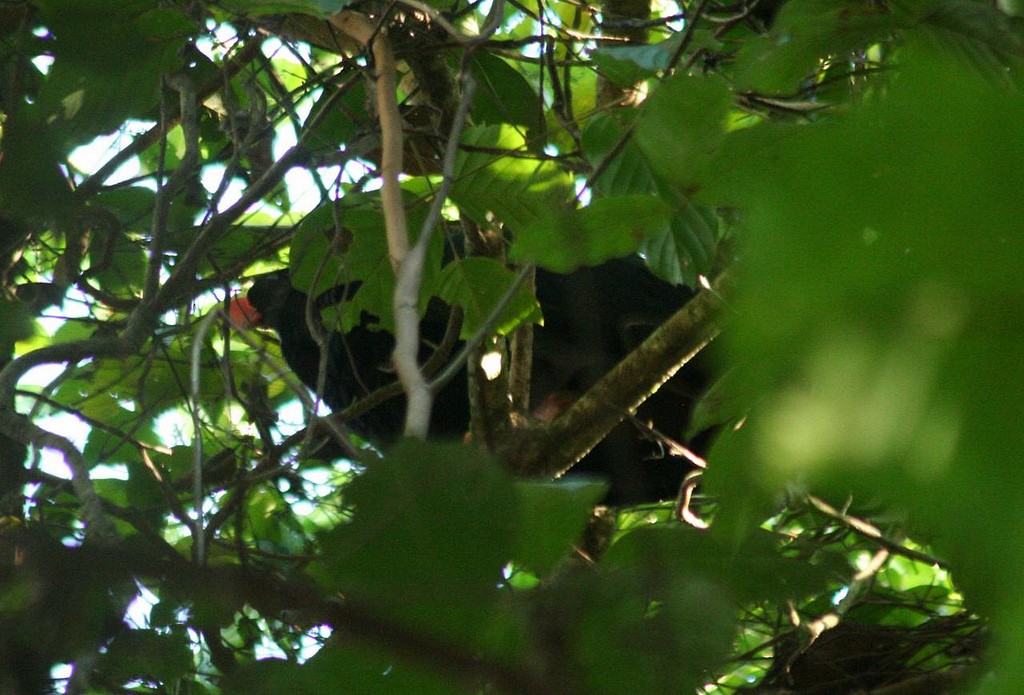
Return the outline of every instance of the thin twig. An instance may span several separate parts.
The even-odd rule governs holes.
[[[481,343],[492,334],[503,312],[515,297],[519,290],[534,270],[533,264],[521,268],[514,281],[506,290],[482,325],[465,343],[456,356],[435,379],[431,382],[430,387],[435,393],[441,390],[465,365],[473,351],[478,348]]]
[[[211,311],[200,321],[193,338],[190,357],[190,402],[189,406],[193,428],[193,503],[194,507],[193,558],[198,566],[204,566],[206,562],[206,549],[203,513],[203,449],[202,422],[200,412],[202,361],[202,351],[206,336],[221,317],[222,311]]]
[[[699,5],[685,18],[685,28],[679,44],[673,53],[668,63],[666,74],[672,73],[691,42],[698,22],[704,13],[709,3],[709,0],[701,0]]]
[[[839,510],[821,499],[812,495],[806,495],[806,502],[817,511],[877,543],[887,551],[927,564],[948,569],[948,563],[936,557],[908,547],[885,537],[877,526]]]
[[[105,181],[124,163],[139,155],[163,137],[166,127],[174,122],[176,116],[172,115],[165,125],[164,120],[133,139],[130,144],[116,153],[77,188],[76,194],[84,200],[100,191]],[[224,82],[228,81],[241,71],[253,58],[261,48],[263,37],[248,42],[233,56],[224,62],[223,76],[217,75],[206,82],[198,91],[198,101],[202,101],[221,88]]]

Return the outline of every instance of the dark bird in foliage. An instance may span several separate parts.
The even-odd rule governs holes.
[[[531,381],[531,404],[535,411],[561,407],[583,393],[693,296],[692,290],[664,282],[652,274],[638,257],[616,260],[563,275],[539,269],[536,276],[536,294],[544,315],[544,325],[535,327]],[[694,368],[683,369],[637,410],[635,421],[624,422],[572,469],[602,476],[610,482],[607,504],[630,504],[676,498],[683,476],[693,468],[685,459],[671,455],[650,436],[655,432],[671,438],[680,437],[705,378]],[[282,354],[300,380],[315,391],[320,373],[321,352],[306,323],[308,296],[291,285],[287,270],[256,277],[246,299],[237,298],[232,308],[235,318],[246,317],[248,324],[272,328],[279,337]],[[377,318],[364,312],[358,325],[346,333],[332,332],[326,337],[327,353],[322,398],[333,411],[342,410],[359,398],[396,380],[390,361],[394,343],[391,334],[376,329]],[[462,437],[468,429],[469,411],[465,371],[436,395],[430,430],[435,436]],[[379,444],[388,444],[402,433],[405,399],[395,398],[380,404],[349,424],[356,433]],[[431,306],[421,324],[422,339],[431,346],[442,342],[449,313],[441,306]],[[318,310],[354,294],[358,283],[335,289],[318,296],[313,305]],[[633,422],[650,423],[650,427],[638,426]]]

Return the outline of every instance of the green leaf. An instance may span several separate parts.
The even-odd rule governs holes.
[[[252,493],[247,516],[254,539],[264,549],[284,555],[302,553],[306,548],[306,542],[300,525],[291,507],[286,501],[280,491],[272,487]]]
[[[153,530],[161,529],[165,525],[167,506],[167,500],[160,485],[147,464],[142,461],[141,456],[136,460],[130,461],[128,467],[128,478],[125,490],[127,504],[134,511],[147,520]]]
[[[435,671],[399,661],[382,649],[377,649],[348,639],[344,645],[330,644],[302,665],[277,659],[265,659],[248,665],[225,679],[224,693],[244,695],[275,695],[284,691],[296,695],[321,695],[325,693],[343,693],[355,695],[390,695],[398,693],[408,693],[446,695],[473,691],[459,688],[452,680],[438,676]]]
[[[715,189],[743,210],[746,243],[743,297],[725,342],[731,360],[741,365],[737,382],[748,401],[762,400],[745,425],[712,459],[707,482],[741,507],[752,485],[771,491],[795,478],[842,498],[851,494],[897,501],[935,531],[938,550],[958,563],[958,582],[1012,631],[1017,630],[1021,550],[1006,545],[1007,534],[1024,532],[1014,496],[1024,483],[1022,468],[1006,464],[1019,458],[1022,442],[1018,423],[1024,420],[1024,365],[1018,349],[1024,340],[1024,305],[1020,301],[1020,259],[1024,257],[1024,232],[1017,204],[1024,180],[1017,153],[1024,151],[1024,101],[1017,90],[1004,90],[957,66],[956,59],[934,49],[929,41],[912,33],[906,36],[900,73],[884,95],[827,121],[793,129],[757,127],[779,145],[749,158]],[[947,523],[951,510],[979,510],[966,525]]]
[[[0,167],[0,206],[8,215],[31,220],[41,220],[50,224],[65,217],[73,206],[71,189],[60,168],[65,152],[61,146],[59,132],[42,124],[46,116],[35,105],[20,108],[9,114],[4,123]]]
[[[601,167],[602,173],[591,183],[594,193],[600,197],[627,194],[653,192],[656,188],[656,178],[643,152],[627,128],[627,119],[616,111],[597,113],[588,120],[581,134],[581,144],[585,155],[593,168]]]
[[[553,210],[541,221],[523,229],[513,242],[512,255],[517,260],[535,262],[556,272],[568,272],[582,265],[596,265],[607,260],[628,255],[635,252],[646,237],[667,229],[672,211],[661,199],[648,195],[625,195],[595,200],[589,207],[575,210]]]
[[[994,82],[1019,85],[1021,81],[1021,71],[1024,66],[1024,34],[1020,22],[1016,22],[995,7],[984,4],[957,0],[940,0],[925,12],[915,30],[933,41],[935,45],[952,56],[956,56],[965,67]]]
[[[53,343],[57,344],[67,342],[85,339],[93,335],[94,331],[94,327],[85,322],[79,321],[68,320],[60,326],[53,338]]]
[[[416,630],[470,640],[477,639],[481,629],[494,619],[499,595],[496,589],[503,565],[513,556],[513,530],[518,519],[514,488],[501,466],[472,446],[405,441],[395,446],[380,460],[375,460],[346,489],[346,499],[354,508],[351,520],[321,538],[323,553],[311,571],[325,588],[343,592],[349,600]]]
[[[670,283],[696,286],[699,275],[708,273],[714,260],[719,240],[717,216],[712,208],[691,203],[675,179],[660,176],[653,171],[644,152],[619,118],[609,112],[591,118],[582,134],[584,152],[595,167],[601,166],[603,172],[592,185],[596,195],[609,196],[636,193],[653,193],[677,208],[666,227],[648,235],[639,247],[652,271]],[[614,153],[614,159],[605,160]]]
[[[559,651],[567,665],[567,676],[580,682],[575,692],[616,693],[668,693],[693,691],[706,676],[706,666],[723,658],[734,634],[735,605],[726,592],[692,571],[684,570],[685,556],[647,556],[626,563],[600,564],[593,572],[567,574],[548,585],[536,599],[534,634],[557,635]]]
[[[127,235],[119,226],[98,224],[86,254],[89,261],[89,268],[86,275],[104,290],[110,294],[132,299],[138,296],[145,278],[145,253],[136,236]]]
[[[664,564],[681,574],[694,574],[726,591],[728,595],[750,601],[767,598],[780,603],[824,590],[832,579],[834,567],[810,566],[804,561],[781,556],[773,536],[763,531],[755,531],[737,542],[732,537],[723,542],[723,535],[714,531],[702,534],[684,526],[655,526],[636,530],[626,535],[611,548],[605,560],[609,567],[630,567],[647,563]]]
[[[571,553],[572,549],[581,539],[588,520],[592,514],[593,508],[608,491],[605,483],[586,480],[564,480],[556,482],[521,481],[516,484],[522,511],[522,520],[519,526],[518,548],[514,556],[517,563],[539,575],[544,575],[551,571]]]
[[[347,196],[345,201],[321,205],[306,215],[296,228],[290,251],[290,267],[293,284],[313,297],[331,289],[341,282],[372,276],[386,256],[386,246],[382,213],[372,200],[364,198],[352,199]],[[346,267],[342,256],[348,253],[357,235],[364,248],[373,243],[373,250],[365,255],[371,260],[363,261],[361,257],[350,261]]]
[[[687,427],[685,439],[689,440],[703,432],[727,425],[737,425],[748,415],[751,404],[736,383],[737,377],[735,371],[727,370],[718,377],[700,396],[694,405]]]
[[[367,98],[365,83],[361,80],[347,85],[344,94],[339,97],[337,88],[331,85],[325,85],[304,125],[303,141],[315,152],[336,152],[341,144],[348,143],[362,130],[367,130],[372,126],[365,107]]]
[[[857,50],[863,50],[873,44],[892,37],[898,23],[881,4],[867,3],[856,0],[790,0],[782,5],[769,35],[747,42],[738,52],[735,59],[735,88],[740,91],[753,91],[765,94],[789,95],[795,93],[802,80],[810,76],[828,58],[841,58]]]
[[[152,117],[159,103],[161,76],[179,66],[178,50],[182,39],[196,29],[195,23],[185,14],[173,9],[154,10],[149,3],[127,2],[114,5],[83,0],[43,0],[39,5],[42,22],[60,39],[53,44],[54,63],[45,81],[37,103],[48,126],[60,132],[63,147],[85,143],[98,135],[112,131],[129,118]]]
[[[219,267],[243,263],[253,257],[254,252],[265,244],[267,239],[267,233],[265,229],[243,225],[238,225],[233,227],[230,233],[220,236],[211,247],[207,259],[215,259],[215,263],[203,263],[202,270],[207,272]]]
[[[719,221],[712,208],[683,201],[671,217],[667,228],[649,235],[640,246],[640,251],[655,274],[673,284],[684,284],[697,288],[699,276],[709,274],[714,263],[719,239],[718,227]]]
[[[20,302],[6,301],[0,300],[0,326],[4,326],[0,338],[0,364],[4,364],[12,353],[16,342],[20,340],[25,340],[33,336],[35,332],[35,327],[30,314],[26,306]]]
[[[195,30],[195,24],[187,15],[176,9],[166,8],[159,8],[144,12],[135,18],[134,22],[141,35],[153,41],[183,40],[187,38],[191,32]]]
[[[551,161],[531,158],[524,136],[511,126],[486,126],[467,129],[463,136],[462,144],[455,168],[455,182],[449,196],[459,207],[461,212],[481,224],[487,223],[491,215],[515,231],[522,230],[545,219],[550,211],[564,207],[573,197],[573,180],[563,168]]]
[[[503,59],[486,51],[475,51],[470,58],[470,68],[477,83],[471,113],[475,123],[485,125],[496,125],[509,124],[522,127],[525,131],[527,142],[539,132],[541,125],[542,105],[534,89],[519,72]]]
[[[653,169],[678,188],[688,192],[697,187],[706,167],[712,162],[717,148],[725,138],[727,121],[733,98],[727,82],[713,76],[697,77],[679,74],[666,81],[647,102],[642,116],[638,124],[635,137]]]
[[[125,681],[137,678],[153,678],[163,681],[175,681],[186,676],[193,669],[192,656],[187,635],[184,631],[161,633],[155,630],[134,629],[121,631],[109,645],[100,660],[98,667],[105,677],[115,681]]]
[[[148,188],[137,186],[131,186],[103,191],[92,198],[89,205],[89,209],[96,208],[100,211],[97,214],[102,220],[107,214],[124,227],[140,233],[151,232],[152,210],[156,203],[156,193]]]
[[[134,462],[141,463],[141,456],[136,446],[131,442],[126,441],[124,437],[113,433],[98,429],[91,429],[82,453],[84,458],[90,465],[124,463]],[[127,419],[128,411],[122,411],[121,416],[122,421]],[[107,417],[103,419],[109,423],[111,418]]]
[[[601,75],[620,87],[629,87],[669,67],[670,61],[683,35],[677,34],[671,38],[655,44],[644,44],[602,47],[592,52],[591,56]]]
[[[476,334],[491,315],[495,306],[515,278],[515,274],[494,258],[470,257],[448,263],[445,267],[438,281],[437,296],[450,305],[463,308],[464,314],[460,337],[466,339]],[[494,332],[503,336],[523,322],[537,322],[541,320],[540,307],[533,295],[527,287],[521,287],[501,314]]]
[[[349,193],[340,201],[326,204],[309,213],[300,224],[291,247],[291,275],[294,286],[312,296],[316,296],[335,287],[351,282],[361,283],[354,295],[339,306],[332,306],[323,312],[325,326],[339,326],[346,331],[360,323],[364,311],[379,319],[379,328],[393,331],[393,298],[395,278],[390,261],[383,216],[378,195]],[[440,268],[444,239],[438,234],[433,234],[425,266],[422,286],[428,290],[434,286]],[[407,219],[411,240],[418,238],[426,213],[422,198],[418,201],[407,191]],[[421,313],[426,311],[430,295],[425,291],[421,296]]]

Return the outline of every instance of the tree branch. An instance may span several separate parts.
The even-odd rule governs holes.
[[[390,261],[396,275],[396,285],[393,298],[395,329],[394,367],[407,397],[405,435],[426,438],[434,397],[418,365],[419,335],[419,294],[426,251],[424,243],[410,248],[406,217],[399,177],[403,169],[403,144],[402,121],[397,101],[397,82],[393,52],[384,30],[359,13],[345,10],[329,18],[330,23],[372,51],[375,67],[375,94],[382,141],[381,169],[382,187],[381,193]]]
[[[731,292],[732,280],[728,270],[717,278],[712,289],[704,289],[656,330],[642,343],[592,387],[566,411],[524,444],[512,443],[517,450],[508,453],[513,473],[530,477],[556,477],[564,474],[599,442],[620,422],[655,392],[720,332],[725,305],[722,295]]]

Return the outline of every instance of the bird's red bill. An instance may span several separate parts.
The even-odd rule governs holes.
[[[260,313],[244,295],[233,297],[229,304],[229,320],[233,326],[240,329],[251,328],[260,325],[262,318]]]

